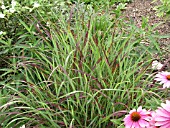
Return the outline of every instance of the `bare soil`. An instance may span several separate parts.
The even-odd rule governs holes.
[[[154,0],[133,0],[133,2],[128,4],[124,12],[125,16],[128,18],[133,18],[136,25],[139,27],[141,26],[142,18],[142,16],[148,17],[149,19],[149,25],[152,25],[162,22],[164,23],[160,25],[160,26],[155,29],[155,31],[158,31],[160,35],[165,35],[170,34],[170,21],[167,21],[165,20],[161,17],[156,16],[156,12],[153,8],[157,5],[161,4],[160,3],[159,1],[153,3],[152,1]],[[167,38],[159,40],[162,45],[166,46],[170,45],[170,38]]]
[[[170,35],[170,19],[169,21],[164,19],[165,18],[159,17],[156,14],[156,10],[155,12],[154,7],[160,4],[160,1],[154,2],[155,3],[151,2],[154,0],[133,0],[133,2],[129,3],[126,7],[125,11],[124,12],[125,17],[130,20],[130,19],[134,19],[136,26],[141,27],[142,20],[142,16],[147,17],[148,17],[149,21],[148,22],[151,26],[158,23],[163,22],[162,24],[157,27],[154,31],[158,31],[160,35]],[[160,43],[160,47],[163,52],[163,55],[159,56],[156,54],[155,54],[153,59],[156,59],[162,62],[168,71],[169,69],[170,71],[170,38],[162,38],[164,39],[159,39],[158,42]]]

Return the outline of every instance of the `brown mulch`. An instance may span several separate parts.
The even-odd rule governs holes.
[[[135,20],[134,21],[139,28],[141,26],[142,16],[150,18],[149,19],[149,25],[152,25],[162,22],[164,23],[162,24],[158,27],[157,27],[155,31],[158,31],[160,35],[165,35],[170,34],[170,21],[166,21],[161,17],[156,16],[156,13],[154,9],[153,9],[155,6],[160,4],[160,2],[158,1],[153,3],[152,1],[154,0],[133,0],[133,2],[128,4],[125,9],[124,13],[127,18],[131,18]],[[167,38],[163,39],[159,40],[160,44],[166,46],[170,45],[170,38]]]
[[[134,1],[128,4],[127,4],[126,8],[123,14],[128,20],[133,19],[136,25],[136,26],[141,27],[142,20],[142,16],[147,17],[148,17],[149,21],[148,22],[151,26],[158,23],[163,22],[163,23],[156,28],[155,31],[158,31],[160,35],[170,35],[170,19],[169,21],[164,19],[164,18],[156,16],[156,12],[153,8],[161,3],[158,1],[154,3],[152,1],[154,0],[132,0]],[[160,47],[163,52],[163,55],[159,56],[156,52],[153,56],[153,59],[156,59],[160,61],[164,64],[165,64],[167,70],[170,70],[170,38],[162,38],[164,39],[159,39],[158,42],[160,43]]]

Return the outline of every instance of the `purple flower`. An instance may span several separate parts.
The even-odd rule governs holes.
[[[160,81],[161,84],[163,84],[163,88],[169,88],[170,86],[170,72],[162,72],[158,73],[155,77],[157,77],[155,79],[156,81]]]
[[[158,107],[157,111],[156,109],[155,120],[155,126],[162,128],[170,128],[170,100],[169,102],[167,99],[166,104],[165,103],[161,103],[161,107]]]
[[[137,110],[135,109],[131,110],[128,115],[125,116],[124,120],[125,128],[144,128],[149,126],[149,122],[151,119],[150,112],[145,110],[146,109],[142,109],[141,105]]]

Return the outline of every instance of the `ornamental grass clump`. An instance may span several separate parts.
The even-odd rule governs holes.
[[[122,15],[121,9],[127,4],[115,4],[115,6],[110,6],[109,0],[104,0],[105,4],[99,7],[100,4],[93,5],[79,2],[73,2],[61,0],[56,1],[52,0],[24,0],[16,3],[15,7],[11,5],[11,0],[5,0],[4,4],[1,8],[5,18],[1,18],[0,35],[0,116],[0,127],[5,128],[15,128],[24,127],[29,128],[33,127],[44,128],[104,128],[124,128],[124,120],[127,127],[146,127],[151,126],[150,122],[155,122],[151,112],[149,108],[155,109],[162,99],[166,97],[167,92],[161,90],[155,86],[151,88],[147,85],[151,84],[153,77],[150,77],[150,70],[155,73],[155,69],[150,68],[153,58],[154,50],[160,55],[162,52],[157,41],[157,36],[152,27],[140,28],[136,26],[132,21],[127,21]],[[123,119],[125,114],[129,108],[133,108],[136,106],[143,106],[133,110]],[[160,70],[162,65],[154,62],[153,67]],[[16,10],[8,11],[11,7]],[[140,41],[147,41],[147,45]]]

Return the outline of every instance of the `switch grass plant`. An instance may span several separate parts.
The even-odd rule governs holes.
[[[50,127],[51,128],[69,127],[86,128],[95,128],[124,127],[123,123],[123,119],[126,113],[133,108],[141,105],[145,107],[154,109],[163,100],[167,98],[167,91],[160,90],[160,86],[154,84],[153,78],[154,74],[151,68],[154,53],[161,54],[161,50],[157,41],[159,37],[156,32],[153,31],[155,26],[147,26],[146,20],[143,21],[143,28],[136,27],[131,21],[126,21],[121,15],[120,10],[111,10],[107,5],[107,9],[98,8],[98,11],[94,10],[92,6],[81,3],[69,4],[66,2],[52,4],[47,2],[46,5],[40,2],[40,7],[30,12],[24,12],[17,17],[18,30],[11,33],[6,29],[7,34],[0,37],[1,60],[4,64],[0,68],[1,77],[0,88],[0,123],[1,127],[6,128],[13,127],[18,128],[24,125],[28,127],[36,126],[42,128]],[[15,12],[13,18],[19,13]],[[149,41],[149,46],[145,44]]]

